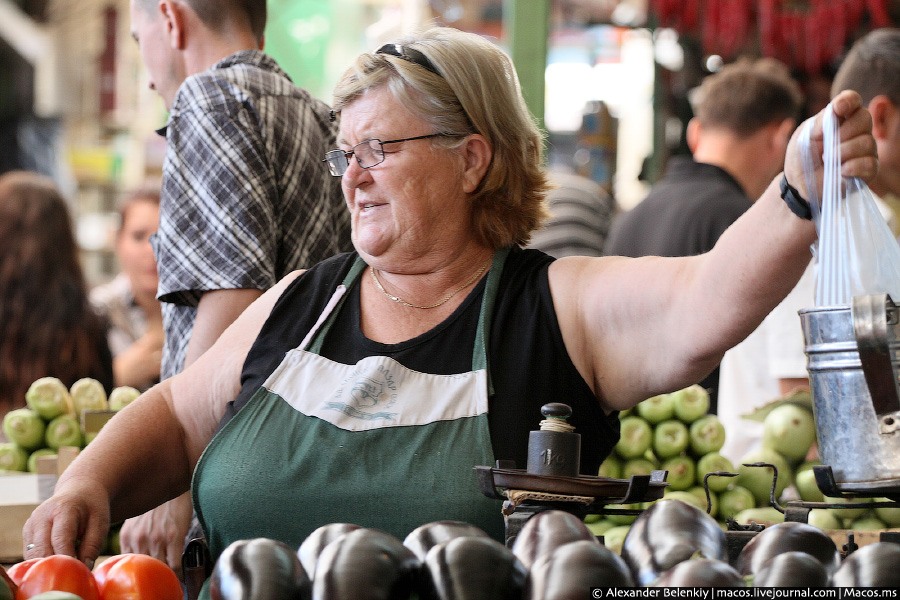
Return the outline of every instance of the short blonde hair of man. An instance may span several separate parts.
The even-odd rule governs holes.
[[[441,75],[435,74],[415,63],[390,54],[368,53],[361,54],[337,83],[334,92],[333,108],[337,114],[369,89],[385,86],[402,105],[430,124],[434,132],[457,136],[479,133],[487,139],[493,151],[493,157],[484,178],[472,197],[474,230],[479,241],[495,249],[516,244],[525,245],[547,217],[545,196],[549,185],[543,162],[543,137],[524,101],[515,69],[509,57],[493,43],[478,35],[444,27],[437,27],[396,41],[401,47],[414,49],[426,57]],[[437,138],[434,143],[452,147],[463,143],[460,137]]]

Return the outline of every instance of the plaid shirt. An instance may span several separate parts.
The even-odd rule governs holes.
[[[336,128],[329,120],[329,107],[295,86],[274,60],[259,51],[241,51],[220,61],[210,69],[186,79],[176,95],[166,129],[167,151],[164,162],[160,228],[152,240],[159,271],[158,297],[163,303],[163,317],[166,336],[162,368],[163,379],[181,371],[196,315],[197,303],[204,292],[222,289],[268,289],[291,270],[308,267],[336,253],[350,248],[349,215],[342,197],[339,179],[331,177],[321,156],[335,146]]]

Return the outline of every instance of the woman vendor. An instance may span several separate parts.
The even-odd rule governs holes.
[[[442,519],[467,520],[502,540],[501,504],[480,494],[472,468],[508,458],[524,468],[528,432],[537,428],[542,404],[561,400],[573,406],[572,422],[583,439],[581,472],[592,474],[618,438],[617,412],[653,395],[685,387],[706,375],[729,349],[751,332],[796,283],[809,260],[815,225],[795,214],[780,194],[779,177],[707,255],[676,258],[554,258],[522,247],[542,221],[547,180],[543,167],[542,138],[523,101],[512,63],[498,47],[477,35],[436,28],[360,56],[337,83],[333,106],[340,123],[339,147],[324,155],[334,175],[340,177],[352,223],[353,253],[336,256],[304,272],[292,273],[248,308],[209,351],[183,373],[160,383],[118,414],[60,478],[54,496],[36,509],[24,528],[25,558],[63,552],[89,561],[98,555],[110,522],[137,515],[190,489],[214,558],[232,541],[255,537],[277,538],[295,547],[318,525],[347,521],[404,536],[419,524]],[[841,121],[843,175],[869,177],[877,168],[870,117],[850,91],[836,98],[833,109]],[[792,141],[783,172],[798,196],[807,196],[800,152]],[[816,116],[812,142],[821,148],[821,115]]]

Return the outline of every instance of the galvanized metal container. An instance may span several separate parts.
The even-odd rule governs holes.
[[[843,493],[852,494],[896,493],[900,488],[900,392],[897,387],[900,370],[900,308],[885,294],[854,297],[851,306],[821,307],[799,311],[805,340],[820,458],[823,464],[831,466],[838,489]]]

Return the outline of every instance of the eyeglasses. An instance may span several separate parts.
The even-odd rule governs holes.
[[[413,48],[405,47],[399,44],[388,43],[377,49],[376,54],[386,54],[397,57],[417,65],[440,77],[441,75],[431,61],[421,52]]]
[[[367,169],[382,163],[385,159],[384,145],[388,144],[446,136],[446,134],[435,133],[399,139],[382,141],[378,139],[371,139],[365,140],[354,146],[348,151],[334,149],[326,152],[323,162],[327,162],[331,175],[336,176],[342,176],[349,167],[349,160],[353,155],[361,168]]]

